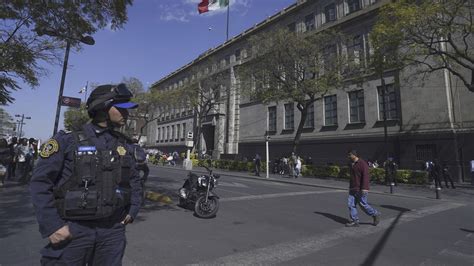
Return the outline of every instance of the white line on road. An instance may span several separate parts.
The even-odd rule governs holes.
[[[370,226],[355,228],[344,228],[337,229],[325,234],[312,236],[307,238],[282,243],[265,247],[250,251],[237,253],[232,255],[226,256],[209,261],[201,262],[194,265],[270,265],[286,262],[300,257],[305,256],[336,245],[348,238],[359,238],[383,231],[390,227],[396,218],[389,218],[381,221],[377,227]],[[402,214],[398,224],[405,223],[434,214],[463,206],[465,204],[455,203],[443,203],[443,204],[426,207],[418,210],[414,210]]]
[[[323,194],[328,193],[343,192],[347,192],[344,190],[326,190],[324,191],[313,191],[293,192],[281,193],[269,194],[257,195],[241,196],[237,197],[221,198],[220,201],[223,202],[238,201],[247,200],[264,199],[275,198],[293,196],[307,195],[314,194]]]

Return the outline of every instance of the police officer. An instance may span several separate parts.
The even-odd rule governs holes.
[[[142,191],[131,144],[127,138],[113,129],[124,125],[128,116],[128,109],[137,108],[137,104],[130,101],[132,94],[124,84],[98,86],[91,94],[87,102],[87,111],[93,122],[83,125],[81,131],[67,132],[61,131],[46,143],[40,152],[40,159],[34,171],[30,185],[30,191],[35,209],[41,235],[49,240],[48,245],[41,250],[41,265],[120,265],[126,245],[125,226],[133,222],[140,208]]]

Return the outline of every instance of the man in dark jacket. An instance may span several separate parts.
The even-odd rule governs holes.
[[[137,104],[130,101],[133,96],[124,84],[98,86],[91,94],[87,102],[87,109],[92,122],[83,125],[81,131],[67,132],[61,131],[45,143],[39,154],[41,158],[35,168],[30,184],[30,191],[41,235],[49,240],[48,245],[41,250],[41,265],[121,265],[126,245],[125,230],[126,226],[134,221],[140,208],[142,191],[134,157],[134,149],[129,140],[115,129],[125,124],[128,117],[128,109],[136,108]]]
[[[368,204],[367,199],[368,201],[369,181],[370,181],[368,163],[360,158],[359,158],[356,150],[350,150],[348,153],[348,158],[350,159],[350,163],[349,167],[350,171],[350,183],[349,190],[348,205],[350,213],[350,221],[345,225],[348,227],[355,227],[359,226],[359,219],[357,210],[356,205],[359,204],[365,213],[373,218],[373,225],[375,226],[379,223],[379,219],[380,213],[374,208]]]

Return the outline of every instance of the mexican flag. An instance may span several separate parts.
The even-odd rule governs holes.
[[[226,7],[229,5],[229,0],[202,0],[201,3],[198,4],[198,8],[199,14],[214,10],[215,10]]]

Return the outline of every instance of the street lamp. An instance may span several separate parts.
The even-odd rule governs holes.
[[[58,37],[66,40],[66,48],[64,60],[60,86],[58,98],[57,103],[57,107],[53,132],[53,136],[57,133],[59,121],[61,106],[61,102],[63,94],[65,80],[67,68],[69,54],[71,43],[71,41],[78,41],[88,45],[94,45],[95,41],[92,37],[87,35],[85,36],[80,36],[79,38],[75,38],[70,36],[65,36],[58,33],[52,30],[46,29],[37,30],[39,35],[45,34],[51,36]]]
[[[24,114],[20,115],[19,114],[15,114],[15,117],[21,117],[21,120],[16,121],[18,122],[18,124],[19,138],[23,137],[22,136],[22,129],[24,124],[27,124],[23,122],[25,120],[23,119],[28,119],[28,120],[32,118],[30,117],[25,117],[25,115]]]

